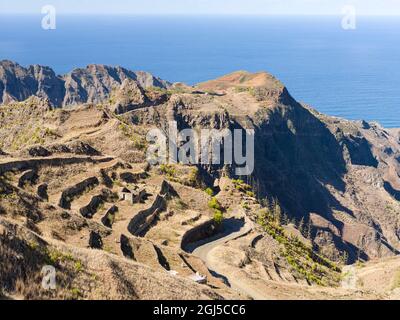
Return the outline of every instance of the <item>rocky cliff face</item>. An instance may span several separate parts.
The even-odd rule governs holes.
[[[180,128],[246,128],[255,130],[255,171],[251,177],[241,177],[254,187],[260,199],[278,199],[290,219],[311,225],[315,248],[338,260],[344,257],[351,263],[359,258],[366,259],[397,254],[400,247],[399,229],[400,225],[400,207],[399,202],[400,146],[397,133],[389,132],[377,124],[351,121],[323,115],[309,107],[298,103],[289,93],[283,84],[273,77],[265,73],[251,74],[244,72],[237,72],[196,86],[196,91],[176,94],[166,104],[154,111],[149,109],[133,111],[132,118],[139,118],[148,124],[165,124],[171,120],[176,120]],[[221,166],[205,168],[210,180],[218,178],[227,170]],[[229,173],[234,174],[231,167]]]
[[[149,73],[140,71],[135,72],[119,67],[111,67],[100,65],[90,65],[83,69],[76,69],[64,76],[57,76],[51,68],[37,65],[31,66],[25,68],[16,63],[5,60],[0,62],[0,104],[5,104],[18,101],[23,101],[32,96],[48,99],[53,106],[60,107],[85,103],[100,103],[106,101],[110,96],[113,89],[117,88],[122,84],[124,80],[134,80],[143,88],[155,87],[164,88],[168,88],[171,84],[165,81],[155,77]]]

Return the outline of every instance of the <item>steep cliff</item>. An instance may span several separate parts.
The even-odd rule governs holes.
[[[278,199],[290,219],[312,225],[312,234],[315,248],[324,252],[335,260],[345,259],[352,263],[359,258],[366,259],[396,254],[400,248],[399,227],[400,206],[398,202],[400,186],[399,175],[400,171],[399,160],[400,146],[398,136],[373,123],[357,122],[322,115],[310,107],[299,103],[291,96],[283,84],[267,73],[236,72],[218,79],[203,83],[188,91],[174,94],[167,103],[154,110],[146,109],[136,110],[126,114],[127,119],[141,119],[147,125],[157,124],[166,127],[169,120],[176,120],[180,129],[187,128],[232,128],[255,129],[255,169],[253,175],[242,178],[254,187],[259,199]],[[205,180],[212,181],[226,172],[226,168],[222,166],[204,166]],[[234,178],[234,171],[232,167],[228,170]]]

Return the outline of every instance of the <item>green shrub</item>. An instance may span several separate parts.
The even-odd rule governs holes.
[[[232,181],[236,190],[247,193],[248,192],[252,192],[250,193],[254,195],[254,193],[252,191],[252,186],[248,185],[249,184],[244,183],[244,181],[240,179],[233,179]]]
[[[251,209],[250,208],[248,204],[244,202],[242,204],[242,208],[246,209],[247,210]]]
[[[221,210],[221,207],[218,201],[215,197],[212,197],[210,201],[208,203],[209,208],[219,210]]]
[[[244,181],[240,179],[233,179],[232,182],[236,185],[240,185],[244,183]]]
[[[79,260],[75,262],[74,267],[76,272],[81,272],[83,270],[83,266],[81,260],[80,262]]]
[[[176,173],[176,168],[175,170],[174,166],[166,164],[162,164],[161,163],[160,168],[161,173],[166,175],[170,177],[175,177]]]
[[[250,197],[254,197],[253,198],[255,197],[255,193],[251,191],[246,191],[246,195]]]
[[[219,225],[223,222],[223,214],[221,210],[215,209],[214,214],[214,218],[213,218],[215,222]]]
[[[199,182],[199,171],[197,167],[193,167],[190,172],[188,176],[188,178],[187,185],[195,187]]]
[[[206,188],[208,189],[205,189],[205,191],[209,196],[213,196],[214,195],[214,191],[210,188]]]
[[[72,299],[76,300],[81,298],[83,295],[80,289],[78,288],[72,288],[71,291]]]

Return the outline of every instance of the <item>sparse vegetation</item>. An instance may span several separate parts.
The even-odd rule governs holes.
[[[249,185],[244,182],[243,180],[239,179],[233,179],[232,181],[234,185],[235,189],[246,194],[248,193],[254,196],[254,192],[252,190],[252,186]]]
[[[77,300],[81,298],[82,298],[83,295],[82,294],[81,290],[78,288],[72,288],[71,291],[71,295],[73,300]]]
[[[72,288],[78,288],[80,285],[80,281],[75,271],[74,266],[79,260],[73,258],[71,254],[66,252],[62,252],[58,249],[53,247],[47,247],[39,243],[34,240],[26,241],[7,233],[1,233],[0,238],[0,274],[1,292],[15,294],[22,296],[26,299],[35,299],[39,298],[46,299],[72,299],[76,298],[72,292]],[[42,286],[42,278],[43,280],[42,267],[45,265],[54,265],[57,269],[57,286],[56,290],[45,290]],[[82,293],[81,298],[85,297]],[[23,258],[23,263],[20,262]]]
[[[215,222],[219,225],[223,222],[224,216],[223,218],[223,214],[221,210],[215,209],[214,212],[214,216],[213,218]]]
[[[277,209],[277,202],[275,202],[275,210],[272,211],[268,208],[264,208],[258,212],[258,224],[262,226],[265,231],[283,247],[281,253],[298,277],[302,277],[307,280],[310,284],[314,283],[323,286],[332,285],[336,285],[340,279],[340,268],[323,256],[315,253],[312,248],[307,246],[296,237],[286,235],[284,230],[280,223],[280,209]]]
[[[242,208],[246,210],[250,210],[250,206],[245,202],[242,203]]]
[[[194,187],[199,185],[199,171],[197,167],[192,167],[190,170],[188,177],[187,182],[183,181],[186,185],[192,186]]]
[[[255,88],[251,87],[243,86],[237,86],[239,87],[235,87],[235,92],[238,93],[248,92],[250,95],[254,96],[255,94]]]
[[[176,199],[175,204],[176,208],[179,210],[185,210],[189,207],[188,206],[185,202],[180,199]]]
[[[174,166],[170,164],[161,164],[159,168],[161,173],[162,174],[166,175],[171,178],[175,178],[176,174],[176,170]]]
[[[246,191],[246,195],[253,198],[255,197],[255,193],[252,191]]]
[[[169,180],[180,183],[187,186],[196,187],[200,187],[201,183],[199,175],[199,169],[194,166],[181,166],[170,164],[161,164],[159,167],[160,174],[166,175]]]
[[[210,201],[208,203],[209,208],[217,210],[221,210],[221,207],[218,201],[215,197],[212,197]]]
[[[214,195],[214,191],[210,188],[206,188],[205,191],[205,193],[212,197]]]
[[[214,220],[217,224],[221,224],[222,223],[224,218],[223,215],[223,208],[215,197],[212,197],[210,201],[208,203],[209,208],[214,210],[214,216],[213,218]]]
[[[144,151],[147,147],[147,143],[143,135],[135,131],[135,128],[131,125],[121,122],[118,126],[119,130],[132,142],[134,147],[139,150]]]

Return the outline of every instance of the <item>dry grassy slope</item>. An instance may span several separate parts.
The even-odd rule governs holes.
[[[348,266],[344,271],[342,286],[346,288],[350,287],[356,290],[374,292],[384,298],[398,300],[400,299],[400,259],[396,257],[394,258],[388,258],[371,261],[367,263],[360,263],[353,266]]]
[[[230,88],[239,87],[247,88],[252,87],[265,87],[270,90],[283,89],[284,87],[282,83],[274,77],[266,72],[250,73],[246,71],[239,71],[232,73],[213,80],[198,84],[196,87],[200,89],[207,90],[220,90],[224,91]]]
[[[207,287],[195,284],[189,279],[173,277],[162,271],[157,271],[146,266],[99,250],[90,250],[73,246],[52,240],[45,240],[23,227],[16,225],[11,225],[2,219],[0,223],[0,253],[2,258],[0,262],[0,276],[1,282],[0,293],[7,295],[12,298],[39,299],[53,298],[58,299],[220,299],[220,296]],[[41,286],[41,267],[48,264],[55,265],[57,272],[57,289],[53,291],[44,290]]]
[[[176,270],[184,278],[198,271],[207,276],[214,293],[229,298],[237,295],[210,275],[202,262],[180,250],[181,239],[186,232],[212,218],[213,212],[206,204],[211,198],[200,189],[214,184],[215,179],[233,172],[227,167],[200,168],[179,166],[153,168],[133,181],[122,180],[121,174],[137,175],[145,170],[146,131],[156,126],[166,129],[168,121],[175,119],[180,127],[207,128],[254,128],[256,132],[256,172],[246,180],[260,197],[276,197],[292,221],[298,224],[303,216],[305,225],[312,224],[308,239],[302,239],[294,225],[286,226],[283,238],[275,236],[281,225],[260,227],[244,239],[232,241],[215,251],[226,273],[239,277],[252,288],[254,280],[268,283],[254,290],[281,289],[267,297],[286,297],[301,298],[300,290],[312,290],[305,281],[319,282],[321,273],[326,285],[339,276],[327,270],[316,272],[306,251],[295,252],[290,234],[295,235],[307,245],[312,241],[315,250],[341,263],[347,251],[348,261],[393,255],[394,250],[399,248],[399,153],[398,133],[388,131],[374,124],[352,122],[323,115],[308,107],[297,103],[278,80],[265,73],[238,72],[193,88],[177,84],[168,90],[153,88],[133,92],[137,86],[129,85],[114,92],[113,101],[99,105],[86,105],[62,109],[52,109],[47,101],[36,98],[0,107],[0,173],[0,215],[15,224],[24,225],[52,245],[55,240],[78,249],[98,245],[119,263],[126,259],[135,260],[157,270]],[[259,205],[252,196],[234,189],[232,194],[222,178],[218,183],[221,191],[217,197],[226,209],[225,216],[247,215],[256,223]],[[131,235],[128,229],[131,219],[154,204],[164,177],[177,193],[170,194],[162,210],[151,211],[140,223],[139,234]],[[135,205],[115,200],[115,195],[122,186],[147,189],[148,197]],[[71,208],[59,208],[62,192],[91,177],[97,178],[98,183],[88,184],[70,199]],[[371,297],[366,288],[365,295],[348,292],[325,293],[317,290],[310,297]],[[102,200],[93,207],[93,219],[83,217],[79,211],[97,197]],[[119,209],[112,219],[112,228],[104,226],[102,218],[114,204]],[[38,197],[38,187],[47,187],[47,198]],[[118,103],[126,113],[116,115],[111,112]],[[82,255],[104,255],[100,252],[84,249]],[[294,284],[293,294],[279,295]],[[33,170],[33,178],[20,183],[22,178],[29,176],[29,170]],[[96,293],[90,291],[84,298],[102,297]],[[132,248],[122,250],[122,243],[129,243]],[[113,297],[133,298],[127,294]],[[15,168],[10,171],[11,162]]]
[[[63,110],[54,110],[36,105],[31,100],[1,109],[6,113],[11,113],[15,132],[24,127],[22,122],[29,112],[29,122],[34,125],[44,123],[55,131],[52,136],[40,135],[40,142],[25,141],[15,151],[12,147],[14,140],[5,141],[4,148],[8,152],[0,160],[1,175],[0,186],[0,215],[5,225],[2,258],[2,288],[5,294],[18,298],[59,298],[162,299],[241,298],[239,294],[231,290],[222,282],[212,276],[200,260],[182,251],[180,247],[180,239],[185,232],[198,224],[209,220],[213,214],[207,206],[208,196],[196,189],[179,184],[196,182],[192,168],[182,167],[176,177],[169,176],[178,192],[160,190],[165,172],[153,171],[145,172],[146,164],[142,162],[144,149],[141,143],[143,136],[140,132],[140,126],[132,127],[106,112],[100,107],[86,106]],[[59,290],[50,294],[40,289],[40,270],[43,264],[55,264],[61,273],[62,283]],[[140,238],[130,233],[129,227],[131,219],[153,207],[159,194],[167,200],[164,206],[150,213],[145,220],[140,219]],[[147,194],[140,203],[131,204],[126,201],[118,201],[116,195],[123,186],[131,190],[144,188]],[[209,287],[197,286],[189,279],[196,271],[207,276]],[[100,195],[102,202],[92,208],[93,218],[83,217],[80,211]],[[24,255],[28,256],[20,264],[21,269],[14,279],[12,271],[10,261]],[[43,239],[46,243],[42,248],[33,243],[24,244],[26,235]],[[161,221],[171,221],[162,234],[153,231]],[[104,225],[106,214],[112,206],[117,206],[117,211],[112,217],[106,216],[111,226]],[[13,236],[13,225],[18,225],[25,231]],[[131,239],[133,246],[129,248],[124,246],[123,237]],[[65,198],[62,193],[73,188],[78,191]],[[38,193],[39,186],[46,186],[45,198]],[[66,208],[60,208],[61,198],[71,204]],[[27,172],[35,172],[28,180],[21,181]],[[178,276],[173,277],[168,274],[169,270],[178,271]],[[4,126],[0,132],[5,135],[10,126]],[[103,252],[87,248],[99,245]],[[12,244],[8,240],[9,236],[15,240]],[[130,259],[138,263],[129,263]]]

